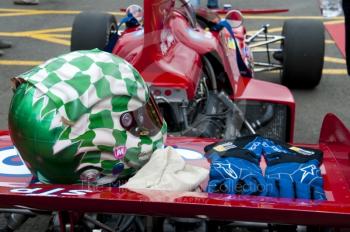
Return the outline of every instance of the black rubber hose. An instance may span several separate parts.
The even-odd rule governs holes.
[[[266,108],[265,112],[262,117],[254,122],[251,123],[251,126],[256,130],[265,126],[273,119],[274,115],[274,105],[272,104],[268,104]]]

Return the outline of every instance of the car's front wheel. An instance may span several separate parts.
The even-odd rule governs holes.
[[[88,50],[96,48],[106,51],[111,42],[111,38],[116,36],[117,30],[117,22],[114,16],[110,14],[106,13],[98,12],[83,12],[76,16],[72,27],[71,40],[71,51],[82,50]]]
[[[282,34],[285,38],[282,43],[283,55],[283,68],[281,78],[281,82],[288,87],[295,88],[313,88],[317,86],[321,79],[324,60],[325,41],[324,26],[321,21],[313,20],[294,20],[287,20],[284,24]]]

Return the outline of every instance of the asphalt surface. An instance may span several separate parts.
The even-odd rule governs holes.
[[[0,128],[7,129],[7,113],[12,94],[10,87],[10,78],[29,70],[33,66],[52,57],[69,52],[70,28],[76,14],[80,11],[95,10],[116,12],[118,19],[122,14],[119,9],[123,8],[132,3],[142,4],[142,1],[102,0],[97,1],[91,0],[70,1],[66,0],[42,0],[38,6],[19,6],[13,5],[11,0],[0,1],[0,38],[13,42],[13,48],[5,50],[5,55],[0,58]],[[327,33],[326,38],[326,59],[322,80],[319,86],[312,90],[292,90],[296,103],[296,109],[295,142],[316,143],[318,139],[321,124],[323,118],[328,111],[337,114],[350,128],[350,96],[349,92],[350,80],[345,71],[345,62],[335,44]],[[315,18],[323,20],[327,23],[332,23],[343,19],[342,17],[324,20],[320,15],[317,0],[306,1],[302,0],[238,0],[236,1],[224,1],[227,3],[231,2],[234,7],[241,8],[288,8],[289,12],[281,14],[265,15],[247,15],[245,22],[249,30],[256,30],[265,23],[270,23],[270,30],[279,34],[284,20],[288,18]],[[20,231],[44,231],[47,224],[47,217],[42,217],[26,224]],[[258,78],[278,83],[278,73],[258,75]]]

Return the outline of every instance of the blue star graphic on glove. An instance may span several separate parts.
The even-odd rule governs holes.
[[[309,174],[313,176],[315,175],[314,171],[317,169],[315,165],[313,164],[311,165],[310,165],[300,169],[300,171],[303,171],[304,172],[301,179],[301,182],[303,182],[303,181]]]
[[[217,162],[213,163],[214,168],[225,178],[225,175],[222,175],[221,171],[220,170],[224,171],[227,175],[234,179],[237,179],[238,177],[237,173],[231,168],[231,164],[229,163],[220,163]]]

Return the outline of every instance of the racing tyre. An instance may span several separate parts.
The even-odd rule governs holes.
[[[281,82],[288,87],[293,88],[313,88],[317,86],[321,79],[324,60],[325,38],[324,26],[321,21],[313,20],[289,20],[284,23],[282,34],[285,38],[281,45],[283,52],[283,68],[281,76]]]
[[[106,50],[107,46],[109,47],[109,45],[111,38],[117,36],[117,22],[114,16],[107,13],[93,12],[83,12],[76,16],[73,23],[71,37],[71,51],[82,50],[88,50],[92,49],[97,48],[101,50]]]

